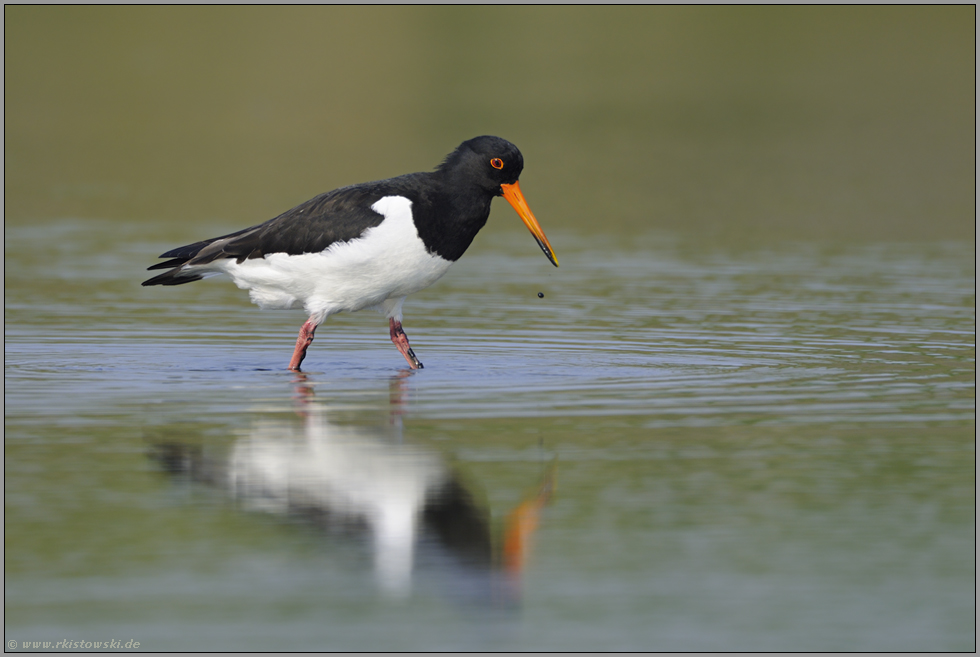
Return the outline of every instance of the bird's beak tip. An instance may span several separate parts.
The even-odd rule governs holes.
[[[551,245],[524,198],[517,181],[513,183],[501,185],[502,194],[517,212],[536,240],[544,253],[555,267],[559,266],[558,262]]]

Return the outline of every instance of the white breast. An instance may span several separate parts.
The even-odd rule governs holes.
[[[453,263],[427,251],[412,220],[411,200],[400,196],[386,196],[372,205],[372,209],[385,217],[381,224],[366,231],[360,238],[347,242],[335,243],[322,252],[298,255],[275,253],[237,263],[233,258],[212,263],[213,267],[230,275],[238,287],[249,290],[251,300],[262,308],[288,308],[305,307],[308,313],[321,319],[338,312],[351,312],[378,305],[389,299],[398,299],[430,286],[444,274]]]

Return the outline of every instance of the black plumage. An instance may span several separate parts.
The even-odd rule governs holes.
[[[371,209],[371,205],[386,194],[376,186],[369,183],[343,188],[325,193],[303,203],[264,223],[233,233],[183,246],[164,253],[160,257],[173,259],[152,266],[147,269],[178,268],[143,282],[142,285],[176,285],[201,279],[201,275],[183,271],[184,266],[189,267],[206,264],[222,258],[233,258],[239,263],[250,258],[259,258],[271,253],[286,253],[292,255],[321,252],[336,242],[343,242],[358,238],[369,228],[379,225],[385,217]]]

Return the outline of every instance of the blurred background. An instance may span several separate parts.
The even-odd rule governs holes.
[[[498,134],[516,143],[525,154],[524,190],[544,227],[552,230],[641,232],[652,227],[754,241],[775,236],[859,240],[968,238],[974,232],[974,7],[335,7],[21,7],[5,8],[5,212],[8,226],[68,215],[182,226],[211,221],[233,228],[258,223],[314,195],[343,185],[432,168],[461,141],[480,134]]]
[[[975,7],[122,7],[4,6],[5,640],[12,641],[135,639],[147,650],[652,650],[975,651],[976,531]],[[265,221],[319,193],[350,184],[432,169],[462,141],[484,133],[511,139],[525,155],[521,187],[563,266],[552,268],[508,204],[497,200],[487,225],[449,275],[407,301],[405,327],[426,370],[408,371],[377,314],[337,315],[319,330],[301,377],[284,370],[304,313],[260,311],[227,279],[169,288],[140,288],[159,252]]]

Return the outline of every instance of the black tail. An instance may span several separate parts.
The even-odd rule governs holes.
[[[163,285],[168,285],[168,286],[184,284],[203,279],[203,275],[199,273],[193,273],[185,271],[180,267],[158,275],[141,283],[142,286]]]
[[[196,255],[198,251],[211,242],[203,242],[172,250],[159,257],[169,257],[173,259],[148,267],[148,270],[168,269],[171,270],[142,282],[142,286],[161,285],[179,285],[203,279],[203,275],[199,272],[187,271],[184,266]],[[198,248],[193,251],[189,251],[194,247]]]
[[[161,258],[171,258],[170,260],[150,266],[147,270],[168,269],[171,270],[142,282],[141,286],[162,285],[179,285],[203,279],[203,275],[185,271],[183,266],[198,254],[201,250],[215,240],[211,239],[176,248],[160,255]]]
[[[160,255],[161,258],[171,258],[170,260],[150,266],[147,270],[170,269],[170,271],[156,276],[143,282],[141,286],[162,285],[179,285],[199,280],[205,277],[201,273],[194,271],[187,271],[185,265],[205,264],[222,255],[220,251],[212,254],[206,258],[198,258],[199,254],[214,243],[236,237],[253,230],[254,227],[218,237],[205,240],[173,249]],[[196,258],[199,262],[190,262]]]

